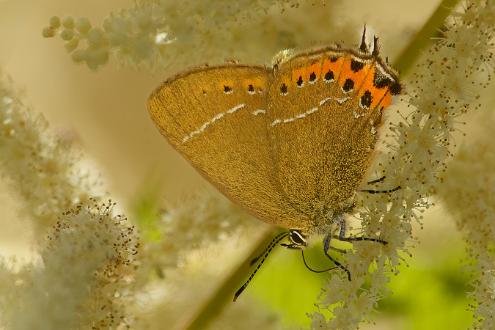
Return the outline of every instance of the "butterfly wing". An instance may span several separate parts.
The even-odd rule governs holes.
[[[272,76],[271,71],[263,67],[232,65],[204,68],[188,72],[165,82],[150,96],[148,106],[151,117],[161,132],[176,149],[207,179],[232,200],[245,208],[260,219],[270,223],[287,226],[287,219],[296,219],[297,217],[273,184],[273,168],[267,142],[266,112],[267,108],[267,91]]]
[[[337,49],[327,49],[318,52],[297,56],[284,63],[280,63],[270,90],[269,110],[267,113],[269,138],[276,176],[282,191],[291,204],[302,212],[317,218],[331,211],[340,211],[358,187],[367,171],[369,160],[374,147],[376,128],[381,119],[381,110],[378,99],[370,103],[366,92],[365,107],[361,103],[362,96],[372,83],[374,64],[374,58],[359,58]],[[374,91],[377,98],[386,95]]]

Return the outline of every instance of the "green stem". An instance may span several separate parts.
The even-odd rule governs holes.
[[[432,38],[436,36],[441,37],[440,29],[443,25],[446,19],[451,13],[453,9],[457,6],[460,0],[443,0],[438,6],[437,8],[423,26],[416,34],[408,44],[402,51],[396,62],[394,63],[393,67],[398,70],[401,76],[407,75],[422,53],[426,49],[430,46],[433,41]]]
[[[246,258],[232,271],[217,288],[206,301],[203,302],[197,313],[194,314],[184,327],[179,327],[191,330],[202,330],[206,329],[209,323],[214,320],[217,315],[219,315],[225,306],[232,303],[234,292],[242,285],[243,281],[253,270],[249,265],[249,261],[258,255],[271,241],[277,233],[277,229],[271,229],[264,232],[253,246]]]

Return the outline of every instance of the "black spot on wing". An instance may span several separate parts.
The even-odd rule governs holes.
[[[280,91],[282,95],[286,95],[288,91],[287,85],[284,83],[283,83],[280,88]]]
[[[371,92],[368,90],[367,89],[363,95],[362,95],[360,100],[361,104],[364,108],[368,108],[371,106],[372,100],[373,99],[372,96]]]
[[[299,77],[296,83],[298,87],[302,87],[304,82],[301,75],[300,77],[299,75]]]
[[[354,81],[352,79],[348,78],[349,79],[346,79],[342,87],[342,90],[345,92],[350,92],[354,87]]]
[[[350,67],[353,72],[357,72],[364,68],[364,63],[356,60],[354,59],[352,59],[351,62]]]
[[[324,76],[324,80],[328,82],[333,81],[334,79],[334,74],[332,70],[328,70],[325,74]]]

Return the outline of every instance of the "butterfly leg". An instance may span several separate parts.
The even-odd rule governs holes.
[[[341,269],[347,273],[348,280],[351,281],[351,274],[349,270],[342,264],[336,260],[331,256],[330,256],[328,252],[330,248],[330,242],[332,238],[332,236],[331,234],[327,234],[324,239],[323,243],[324,253],[337,267]]]
[[[372,194],[383,193],[389,193],[394,192],[402,188],[400,187],[402,186],[397,186],[397,187],[390,189],[386,190],[382,190],[364,189],[358,191],[363,192],[364,192]]]
[[[391,189],[385,190],[381,190],[367,189],[359,190],[360,192],[364,192],[372,194],[381,193],[389,193],[394,192],[402,188],[400,187],[402,186],[398,186],[396,187]],[[368,182],[366,183],[369,184],[374,184],[383,182],[385,180],[386,176],[383,176],[379,178]]]
[[[284,243],[280,244],[280,245],[289,249],[300,250],[302,255],[303,262],[306,268],[312,272],[317,273],[322,273],[336,268],[338,267],[331,267],[326,269],[320,270],[316,270],[309,266],[305,258],[304,253],[304,247],[307,245],[302,245],[295,242],[293,242],[288,244]]]
[[[388,242],[380,239],[367,237],[342,237],[334,235],[333,238],[335,238],[341,241],[349,242],[358,241],[370,241],[380,243],[387,246]]]
[[[345,236],[346,228],[346,224],[344,219],[342,218],[340,218],[337,220],[340,227],[339,235],[337,236],[333,236],[333,238],[343,237]],[[347,250],[334,247],[329,244],[329,249],[333,250],[342,254],[348,253],[347,252]]]
[[[301,250],[304,248],[299,245],[282,243],[280,245],[288,249],[296,249]],[[338,248],[331,246],[329,246],[329,249],[337,252],[342,254],[346,254],[347,252],[347,250]]]
[[[383,176],[379,178],[368,182],[366,183],[369,185],[382,182],[385,180],[386,176]]]
[[[329,249],[337,252],[341,254],[346,254],[347,252],[347,250],[334,247],[333,246],[329,246]]]
[[[347,242],[360,241],[368,241],[377,242],[385,245],[389,243],[385,241],[377,238],[376,238],[357,236],[351,236],[347,237],[345,236],[346,230],[346,225],[345,220],[343,217],[339,217],[337,221],[340,226],[339,234],[337,235],[333,235],[332,237],[341,241]]]

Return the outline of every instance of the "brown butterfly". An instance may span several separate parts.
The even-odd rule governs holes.
[[[400,94],[401,87],[396,74],[379,56],[376,36],[372,53],[367,49],[365,31],[358,51],[336,47],[330,47],[299,54],[277,63],[272,67],[231,64],[193,69],[167,80],[151,94],[148,106],[151,117],[163,135],[202,175],[233,201],[261,220],[290,230],[277,236],[262,254],[253,260],[252,265],[261,258],[256,269],[242,287],[235,293],[234,300],[244,290],[272,249],[288,236],[289,241],[282,246],[301,250],[307,245],[306,236],[324,233],[324,253],[338,267],[346,271],[350,281],[351,275],[348,269],[328,254],[332,237],[346,242],[364,240],[387,243],[379,238],[346,237],[346,224],[343,215],[353,210],[353,197],[361,184],[370,164],[382,119],[383,110],[390,104],[392,95]],[[391,192],[401,187],[388,190],[360,190],[368,193]],[[377,183],[385,178],[381,178],[368,183]],[[333,235],[338,227],[338,235]]]

